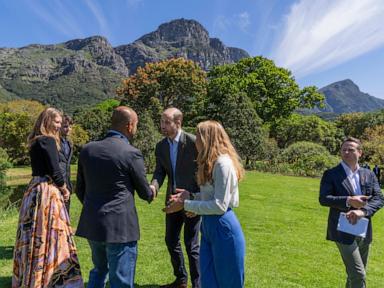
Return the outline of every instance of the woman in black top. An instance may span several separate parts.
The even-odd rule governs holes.
[[[47,108],[40,114],[28,139],[33,177],[23,197],[21,205],[14,254],[14,263],[12,283],[12,287],[84,287],[82,279],[68,214],[63,201],[69,199],[69,193],[63,177],[60,171],[58,153],[60,147],[59,130],[61,126],[62,118],[61,113],[53,108]]]

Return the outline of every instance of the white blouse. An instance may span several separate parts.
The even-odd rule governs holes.
[[[238,207],[239,202],[238,179],[231,158],[226,154],[219,156],[214,165],[212,176],[212,183],[207,183],[201,186],[200,187],[200,193],[195,194],[195,200],[185,200],[184,205],[184,210],[187,211],[193,212],[200,215],[221,215],[225,213],[228,208]]]

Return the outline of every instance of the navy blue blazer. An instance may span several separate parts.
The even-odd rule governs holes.
[[[170,158],[169,145],[167,138],[163,138],[160,142],[157,143],[155,152],[156,158],[156,166],[151,183],[155,186],[157,192],[162,185],[167,175],[168,178],[166,200],[166,204],[171,194],[174,194],[172,185],[174,177],[176,178],[177,188],[185,189],[193,193],[199,192],[200,189],[196,182],[197,164],[196,160],[197,156],[197,152],[195,144],[196,138],[194,135],[181,131],[180,140],[178,147],[176,166],[177,175],[173,175],[173,172]]]
[[[352,244],[356,236],[343,232],[337,231],[337,226],[340,212],[347,212],[353,209],[352,207],[347,207],[346,202],[348,196],[353,196],[353,189],[343,167],[340,163],[339,165],[324,172],[323,176],[321,180],[320,189],[319,201],[321,205],[330,207],[328,221],[327,235],[326,239],[348,245]],[[361,190],[363,195],[372,196],[368,201],[366,205],[361,209],[366,213],[366,217],[369,219],[369,223],[365,240],[366,243],[371,243],[372,239],[372,231],[371,218],[384,204],[384,199],[377,179],[373,172],[365,168],[360,168],[358,172],[359,173]]]
[[[128,143],[123,137],[115,136],[111,136],[99,141],[89,143],[83,147],[79,157],[76,193],[83,205],[77,230],[76,235],[90,240],[111,243],[123,243],[139,240],[139,225],[134,196],[136,191],[139,197],[144,200],[151,202],[153,198],[153,194],[147,182],[143,158],[141,152]]]

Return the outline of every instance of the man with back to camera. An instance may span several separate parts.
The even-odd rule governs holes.
[[[365,168],[359,167],[358,161],[362,154],[362,148],[361,143],[357,138],[349,137],[342,142],[341,151],[341,156],[342,160],[339,165],[326,171],[321,180],[319,201],[321,205],[330,207],[328,220],[327,239],[335,242],[338,248],[347,271],[347,276],[346,287],[355,288],[361,288],[366,287],[366,268],[370,244],[372,240],[372,229],[371,218],[384,204],[383,196],[380,189],[377,179],[373,172]],[[345,212],[348,220],[351,224],[356,224],[362,217],[366,217],[369,221],[365,238],[342,232],[337,230],[338,223],[340,212]]]
[[[105,138],[99,141],[91,142],[84,146],[79,157],[76,193],[83,206],[77,230],[76,235],[87,239],[91,248],[94,268],[90,271],[88,287],[105,287],[106,279],[109,273],[110,287],[133,288],[134,284],[135,269],[137,257],[137,242],[139,238],[139,226],[134,197],[134,191],[136,190],[140,198],[150,203],[155,195],[154,191],[150,188],[146,178],[143,157],[140,151],[132,146],[129,141],[136,132],[138,119],[134,110],[124,106],[119,106],[113,110],[111,128]]]
[[[195,136],[185,132],[181,128],[183,116],[182,112],[178,109],[174,108],[168,108],[163,113],[161,117],[161,132],[166,137],[157,143],[155,152],[156,158],[156,166],[152,181],[152,186],[157,192],[163,183],[166,176],[168,177],[168,183],[166,197],[166,205],[170,196],[176,193],[175,188],[182,188],[194,193],[199,192],[199,187],[196,182],[197,162],[196,164],[197,153],[195,142]],[[170,214],[166,214],[166,226],[165,241],[170,255],[174,273],[176,278],[174,282],[161,286],[163,288],[186,288],[188,277],[184,262],[184,258],[180,242],[180,232],[184,224],[184,241],[189,261],[191,281],[193,288],[200,288],[199,265],[199,242],[198,233],[200,229],[200,216],[196,216],[191,218],[187,217],[184,210]]]

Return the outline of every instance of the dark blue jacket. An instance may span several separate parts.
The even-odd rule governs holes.
[[[347,196],[353,196],[353,189],[348,179],[343,167],[341,164],[324,172],[323,176],[321,180],[319,201],[321,205],[330,207],[328,221],[327,235],[326,239],[348,245],[353,243],[355,236],[350,234],[338,231],[337,230],[338,221],[340,212],[347,212],[353,208],[346,205]],[[358,172],[359,173],[361,190],[363,195],[372,196],[361,210],[365,212],[369,222],[367,233],[364,241],[367,243],[371,243],[372,239],[372,231],[371,218],[384,204],[384,199],[377,179],[373,172],[368,169],[360,168]]]
[[[139,150],[130,145],[126,139],[115,135],[99,141],[92,142],[84,146],[79,157],[76,193],[83,206],[77,230],[76,235],[90,240],[111,243],[124,243],[132,241],[137,241],[139,238],[139,224],[135,205],[134,192],[136,191],[139,197],[149,202],[153,200],[153,195],[146,178],[143,156]]]

